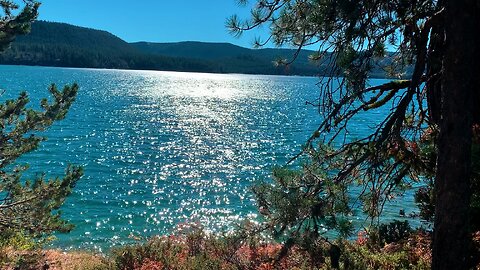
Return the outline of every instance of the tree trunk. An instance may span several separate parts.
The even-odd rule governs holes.
[[[445,40],[444,35],[444,21],[445,23],[444,16],[442,16],[437,24],[433,25],[431,30],[427,62],[427,77],[429,78],[426,83],[427,91],[428,115],[429,113],[431,123],[437,125],[439,124],[440,117],[441,95],[441,75],[444,50],[444,44]],[[443,7],[443,0],[439,0],[438,5]]]
[[[472,128],[474,104],[473,99],[475,91],[480,91],[477,87],[478,74],[478,51],[480,47],[478,42],[477,27],[478,27],[477,0],[446,0],[445,5],[445,52],[443,60],[443,78],[441,92],[441,114],[439,122],[440,132],[438,143],[438,150],[437,171],[435,183],[436,202],[434,228],[432,269],[468,269],[470,261],[469,249],[470,245],[470,239],[468,215],[470,200],[470,184],[471,162]]]

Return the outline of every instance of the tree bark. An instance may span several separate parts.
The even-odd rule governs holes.
[[[430,35],[430,39],[428,51],[427,66],[427,77],[428,79],[426,83],[427,91],[428,112],[430,117],[429,121],[433,124],[438,125],[440,120],[441,92],[441,75],[444,51],[444,44],[445,40],[444,35],[444,26],[445,20],[443,15],[438,19],[439,23],[433,25]],[[443,0],[439,0],[438,5],[443,7]]]
[[[480,91],[477,87],[478,75],[478,50],[480,49],[477,32],[478,25],[477,0],[445,0],[445,48],[443,62],[443,68],[441,94],[441,113],[439,121],[440,133],[438,143],[438,155],[435,185],[436,202],[434,228],[432,269],[467,269],[471,266],[470,253],[470,238],[468,215],[470,200],[470,185],[471,163],[472,129],[474,105],[473,99],[475,91]]]

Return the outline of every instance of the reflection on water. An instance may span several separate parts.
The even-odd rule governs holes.
[[[179,223],[198,222],[210,230],[222,229],[241,219],[253,219],[257,216],[249,187],[254,183],[267,178],[272,167],[283,164],[300,149],[302,144],[320,120],[316,110],[305,105],[305,101],[317,98],[316,78],[307,78],[138,71],[117,71],[1,66],[0,88],[10,90],[5,96],[13,95],[20,90],[27,90],[36,104],[47,93],[46,88],[52,81],[61,84],[77,82],[81,87],[78,99],[66,119],[45,133],[49,139],[39,150],[20,160],[30,163],[32,173],[45,171],[50,175],[60,175],[68,162],[85,165],[85,175],[64,207],[64,216],[77,226],[70,235],[60,236],[55,244],[64,248],[89,247],[104,248],[131,240],[129,236],[146,236],[171,232]],[[358,123],[361,131],[365,124]]]

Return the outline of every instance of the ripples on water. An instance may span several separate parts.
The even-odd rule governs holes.
[[[7,66],[1,66],[0,88],[8,90],[2,98],[14,96],[21,90],[27,90],[33,103],[38,104],[40,99],[48,94],[45,88],[52,82],[62,85],[76,81],[81,87],[77,100],[65,120],[56,124],[45,133],[48,139],[39,150],[19,160],[31,164],[30,171],[34,173],[46,172],[50,175],[60,175],[68,163],[83,164],[86,173],[63,208],[64,216],[77,226],[69,235],[60,235],[56,245],[64,248],[93,247],[101,250],[131,240],[129,236],[145,236],[168,233],[181,223],[198,222],[210,230],[222,229],[242,219],[255,219],[256,213],[250,190],[251,185],[268,177],[273,165],[283,165],[301,146],[320,121],[316,110],[305,105],[305,101],[315,99],[318,94],[315,78],[136,71],[93,70]],[[358,123],[359,128],[365,128],[364,124]]]

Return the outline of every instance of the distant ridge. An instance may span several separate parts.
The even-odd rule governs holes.
[[[320,76],[328,73],[327,65],[315,65],[308,60],[313,51],[304,50],[300,52],[295,62],[287,67],[283,66],[275,66],[274,62],[279,59],[290,59],[296,51],[292,49],[250,49],[227,43],[210,43],[189,41],[185,42],[167,43],[141,42],[129,43],[106,31],[76,26],[64,23],[37,21],[32,24],[31,34],[17,37],[10,49],[0,55],[0,64],[12,64],[69,67],[131,69],[228,73],[268,74]],[[375,77],[382,77],[384,73],[380,72]]]
[[[200,70],[213,73],[213,68],[207,64],[199,61],[159,56],[148,55],[138,50],[123,40],[108,32],[61,23],[38,21],[33,23],[31,32],[27,35],[18,37],[7,51],[0,55],[0,64],[13,64],[70,67],[99,68],[138,69],[169,70],[195,71]]]
[[[177,57],[207,61],[215,64],[220,72],[237,73],[283,74],[304,75],[316,75],[325,73],[326,66],[320,67],[314,64],[309,61],[309,56],[314,53],[313,51],[303,50],[298,56],[295,62],[291,65],[287,67],[275,67],[274,62],[280,59],[290,59],[295,54],[296,50],[292,49],[250,49],[227,43],[207,43],[203,42],[185,41],[187,42],[165,43],[141,42],[131,43],[132,46],[141,51],[148,54]]]
[[[238,55],[247,55],[251,53],[250,49],[245,48],[228,43],[209,43],[194,41],[183,41],[185,42],[165,43],[143,42],[130,43],[132,46],[144,52],[153,54],[164,55],[179,57],[195,58],[207,60],[226,58]]]

